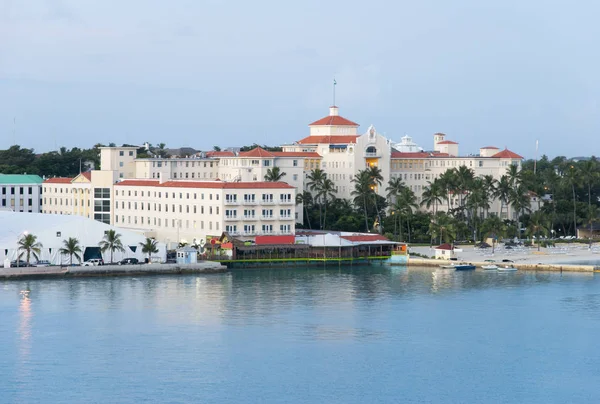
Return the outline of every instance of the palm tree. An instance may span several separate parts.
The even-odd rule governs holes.
[[[590,246],[592,242],[592,206],[591,202],[592,196],[591,197],[592,191],[592,184],[599,178],[597,163],[596,159],[592,158],[591,160],[583,162],[580,167],[581,179],[587,186],[588,190],[588,206],[589,228],[589,232],[590,236],[589,240]]]
[[[70,236],[67,240],[63,240],[63,247],[59,249],[60,254],[69,256],[69,264],[72,265],[73,263],[73,255],[81,264],[81,256],[82,250],[78,239]]]
[[[324,206],[324,210],[323,221],[321,229],[324,229],[326,226],[327,206],[329,199],[334,200],[336,196],[335,195],[336,190],[334,182],[330,178],[325,178],[322,183],[317,195],[320,201],[322,201]]]
[[[121,234],[116,233],[116,231],[111,229],[107,231],[105,235],[103,240],[98,244],[103,254],[108,250],[110,251],[110,262],[113,263],[113,253],[116,251],[124,252],[125,250],[122,243],[121,238]]]
[[[354,178],[350,181],[354,183],[354,190],[350,193],[354,198],[354,202],[356,206],[362,206],[364,212],[365,224],[367,233],[369,230],[368,218],[367,209],[367,204],[369,199],[374,192],[372,186],[372,180],[371,176],[367,170],[362,170],[355,174]]]
[[[456,193],[457,189],[456,183],[457,184],[456,169],[449,169],[441,174],[437,180],[440,183],[441,195],[443,199],[446,199],[447,203],[447,212],[449,212],[451,208],[451,197]]]
[[[145,242],[140,242],[139,245],[140,245],[142,249],[142,253],[148,254],[148,263],[152,262],[151,261],[151,255],[152,253],[156,253],[159,251],[157,246],[157,242],[155,239],[146,237]]]
[[[467,167],[462,165],[455,170],[455,188],[459,195],[459,204],[461,208],[463,206],[464,198],[468,196],[474,182],[475,176],[473,169]]]
[[[455,221],[453,217],[444,212],[439,212],[433,216],[429,228],[429,232],[431,235],[432,239],[439,237],[439,243],[442,244],[442,242],[452,242],[456,237],[456,230]]]
[[[500,207],[499,216],[502,217],[503,206],[507,206],[507,214],[508,212],[508,202],[512,188],[509,178],[504,174],[500,179],[497,184],[495,195],[500,201]]]
[[[319,228],[322,228],[322,203],[318,195],[319,194],[324,181],[327,177],[327,174],[322,170],[316,167],[307,177],[308,181],[307,184],[307,188],[311,191],[316,192],[313,196],[315,200],[319,203]]]
[[[495,250],[495,240],[503,236],[506,230],[506,226],[502,220],[496,215],[492,215],[484,220],[482,224],[482,233],[487,237],[492,237],[492,254]]]
[[[577,229],[577,215],[576,198],[575,187],[579,182],[580,179],[579,174],[579,170],[572,164],[568,166],[563,178],[566,184],[570,185],[572,189],[573,205],[573,218],[574,230],[573,228],[574,235],[576,235]]]
[[[378,193],[377,191],[379,186],[381,186],[383,182],[383,178],[382,171],[379,167],[375,165],[371,165],[365,170],[368,172],[371,179],[371,187],[373,191],[373,196],[375,209],[377,217],[377,222],[381,224],[381,219],[379,209],[377,202]]]
[[[506,171],[506,175],[508,178],[510,184],[515,188],[521,185],[523,177],[523,173],[520,171],[519,166],[515,164],[511,164],[507,169]]]
[[[530,200],[529,191],[521,184],[511,189],[509,196],[509,203],[513,208],[516,214],[517,231],[516,235],[519,239],[520,233],[519,219],[525,212],[530,210]]]
[[[264,180],[268,182],[276,182],[281,181],[281,180],[286,174],[285,172],[281,172],[280,168],[276,166],[271,169],[268,169],[266,175],[264,176]]]
[[[529,234],[535,236],[538,249],[538,252],[540,249],[540,232],[547,236],[548,228],[548,224],[547,217],[540,210],[531,215],[529,224],[528,229]]]
[[[400,193],[406,186],[400,177],[391,178],[388,182],[388,186],[386,187],[387,197],[390,203],[394,203],[397,197]]]
[[[426,186],[422,194],[422,198],[421,205],[425,205],[428,210],[433,204],[433,213],[436,214],[437,212],[437,205],[442,202],[443,194],[443,190],[440,183],[437,179],[432,182],[428,181],[428,186]]]
[[[486,208],[486,217],[489,216],[489,207],[490,209],[489,203],[490,199],[495,197],[497,190],[497,180],[491,175],[485,175],[481,178],[483,178],[483,184],[487,197],[488,205]]]
[[[36,260],[39,260],[39,256],[41,253],[41,248],[44,246],[39,242],[37,240],[37,236],[30,234],[24,234],[18,241],[18,246],[19,260],[23,254],[26,254],[26,262],[27,266],[30,266],[30,262],[31,254]]]
[[[309,229],[311,229],[310,219],[308,210],[308,206],[312,203],[313,199],[311,193],[307,191],[303,191],[301,194],[297,194],[296,197],[296,204],[302,204],[305,211],[305,215],[308,225]]]
[[[399,222],[400,233],[400,237],[402,240],[402,216],[406,216],[407,222],[407,228],[410,241],[410,218],[412,215],[414,210],[418,209],[418,206],[416,202],[416,198],[413,192],[405,186],[397,196],[395,203],[393,206],[393,211]]]

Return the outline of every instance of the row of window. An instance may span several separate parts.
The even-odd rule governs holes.
[[[282,193],[284,194],[279,194],[279,198],[280,202],[284,203],[288,202],[292,202],[292,193]],[[236,194],[226,194],[225,199],[226,203],[237,203],[237,199],[238,195]],[[274,194],[262,194],[262,202],[267,203],[272,203],[274,200]],[[255,202],[255,194],[244,194],[244,203],[251,203]]]
[[[2,187],[1,194],[5,195],[9,194],[14,196],[17,191],[17,187],[12,186],[10,187]],[[18,187],[18,194],[20,195],[24,195],[25,193],[25,188],[27,188],[27,194],[32,195],[33,193],[33,187],[29,186],[30,187]],[[40,189],[41,191],[41,187],[37,187]]]
[[[217,162],[209,162],[203,161],[205,162],[197,161],[199,162],[193,161],[185,161],[185,167],[190,167],[190,162],[193,169],[196,165],[197,162],[197,167],[201,167],[201,164],[203,164],[203,167],[213,167],[213,164],[217,164]],[[179,166],[179,167],[183,167],[183,161],[173,161],[175,162],[170,162],[173,168]],[[156,167],[160,168],[164,165],[162,161],[153,161],[152,166],[156,168]],[[168,162],[163,162],[165,163],[165,167],[167,166]]]
[[[206,178],[204,179],[216,177],[216,173],[210,172],[211,173],[204,172],[202,177],[200,172],[197,173],[197,178],[195,174],[195,172],[191,172],[191,177],[189,172],[182,173],[182,172],[176,173],[178,172],[174,172],[173,175],[173,179],[177,179],[179,173],[179,179],[183,179],[185,176],[185,179]],[[152,174],[152,178],[155,179],[160,179],[161,177],[161,173],[153,172]]]
[[[127,208],[129,210],[133,209],[134,210],[143,210],[159,212],[169,212],[190,213],[197,214],[195,213],[205,214],[205,208],[202,204],[198,210],[197,205],[191,205],[191,210],[189,205],[178,205],[172,204],[169,211],[169,204],[164,204],[164,209],[161,203],[140,202],[134,201],[135,202],[127,201],[115,201],[115,210],[123,210]],[[213,214],[213,206],[209,206],[207,210],[207,214]],[[214,210],[214,214],[220,214],[220,209],[217,205]]]
[[[252,234],[256,232],[256,225],[248,224],[239,227],[246,233]],[[273,225],[269,224],[265,224],[261,226],[262,233],[267,234],[273,233],[274,229],[273,230]],[[238,232],[238,225],[225,225],[225,231],[230,233],[234,233],[234,234]],[[286,234],[291,232],[291,225],[287,224],[285,225],[280,225],[279,228],[280,233]]]
[[[233,219],[237,218],[237,209],[225,209],[225,217],[228,219]],[[243,209],[243,218],[255,218],[255,209]],[[273,209],[262,209],[261,214],[262,218],[273,218]],[[281,218],[290,218],[292,217],[291,213],[291,209],[280,209],[279,214]]]
[[[33,205],[33,199],[29,198],[26,200],[22,198],[21,198],[19,199],[18,200],[18,206],[22,207],[25,206],[32,207]],[[14,207],[17,200],[17,199],[12,198],[14,199],[9,199],[11,208],[12,207]],[[5,199],[1,199],[1,206],[6,208],[7,204],[7,200]],[[40,205],[42,204],[42,200],[40,198]],[[24,204],[25,201],[27,201],[27,205]]]
[[[198,199],[198,193],[182,192],[166,192],[158,191],[160,192],[153,191],[153,197],[163,198],[163,194],[165,199],[171,198],[174,199],[178,197],[180,199],[189,199],[192,197],[192,199]],[[138,193],[142,197],[152,197],[152,191],[146,191],[148,192],[142,191],[138,192],[137,190],[121,190],[115,189],[115,196],[121,196],[138,197]],[[200,192],[200,200],[205,200],[205,194]],[[213,194],[209,192],[208,196],[208,200],[213,200]],[[214,194],[214,199],[219,200],[219,193]]]
[[[115,215],[115,225],[138,225],[151,226],[180,229],[191,229],[189,228],[204,230],[205,228],[205,221],[174,219],[152,217],[136,216]],[[214,230],[219,230],[219,222],[207,221],[207,230],[213,230],[213,222],[214,224]]]

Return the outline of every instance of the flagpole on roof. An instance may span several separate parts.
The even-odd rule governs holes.
[[[333,102],[332,106],[333,106],[337,105],[335,103],[335,91],[337,82],[336,81],[334,76],[333,83]]]

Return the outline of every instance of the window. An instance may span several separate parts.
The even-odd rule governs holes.
[[[262,194],[262,202],[265,203],[272,203],[273,201],[273,194]]]
[[[267,167],[271,165],[270,162],[271,164],[270,160],[263,160],[263,166]]]
[[[280,194],[280,202],[283,203],[288,203],[292,201],[292,197],[291,194]]]
[[[298,174],[293,174],[293,181],[297,181],[298,179]]]
[[[97,199],[110,199],[110,188],[94,188],[94,198]]]
[[[123,167],[124,166],[124,162],[119,162],[119,167]]]
[[[271,209],[263,209],[262,212],[262,217],[265,218],[272,218],[273,214],[273,210]]]
[[[133,156],[133,151],[129,151],[128,154],[129,156]]]
[[[119,156],[124,156],[124,151],[119,151]]]
[[[225,213],[226,218],[236,218],[237,216],[237,210],[235,209],[227,209],[226,208]]]
[[[262,231],[265,233],[272,233],[273,229],[273,225],[262,225]]]
[[[293,167],[297,167],[298,165],[298,160],[293,160]]]

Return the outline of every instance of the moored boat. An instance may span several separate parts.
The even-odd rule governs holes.
[[[476,266],[475,265],[467,264],[458,264],[460,265],[456,265],[453,267],[457,270],[475,270],[476,268]]]
[[[494,264],[489,264],[485,265],[482,265],[481,268],[485,270],[497,270],[498,268],[498,266]]]
[[[506,266],[502,267],[498,267],[497,270],[497,271],[502,272],[511,272],[518,271],[516,270],[518,269],[513,266]]]

